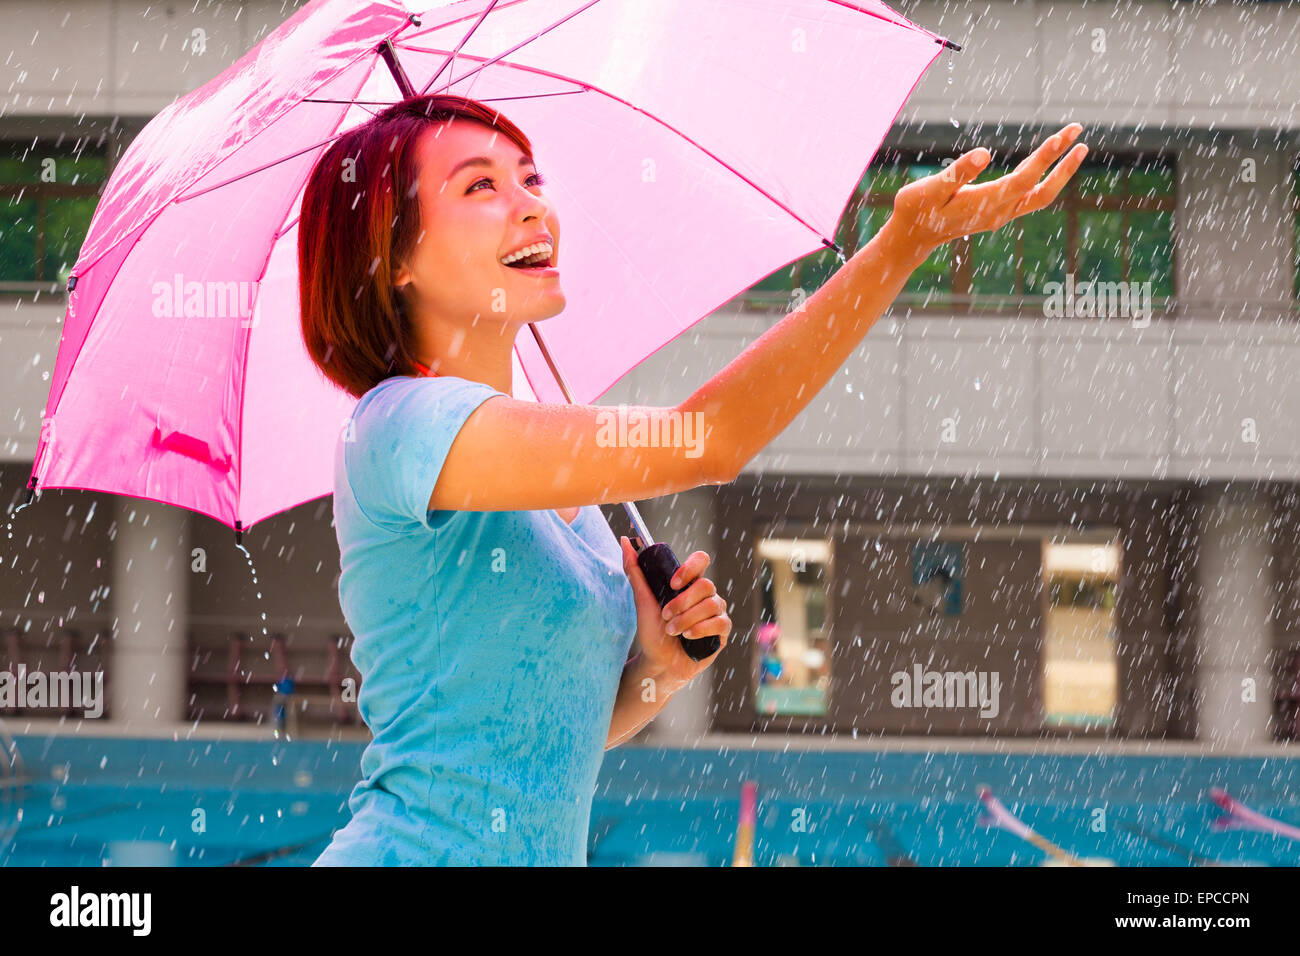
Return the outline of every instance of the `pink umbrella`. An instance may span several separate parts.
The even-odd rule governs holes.
[[[336,136],[409,93],[446,92],[495,103],[529,134],[565,223],[567,313],[516,342],[516,398],[591,403],[635,365],[776,268],[828,245],[853,189],[919,78],[949,42],[873,0],[469,0],[404,4],[395,0],[314,0],[213,81],[167,107],[136,137],[108,183],[69,281],[69,304],[28,490],[76,487],[155,500],[206,514],[237,530],[332,491],[332,450],[356,400],[322,378],[307,356],[299,331],[296,258],[298,209],[312,165]]]

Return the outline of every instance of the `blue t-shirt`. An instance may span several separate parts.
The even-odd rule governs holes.
[[[478,512],[426,509],[441,467],[460,428],[479,404],[502,393],[485,384],[455,377],[397,377],[384,380],[360,398],[335,454],[334,516],[341,557],[340,604],[354,638],[352,658],[362,676],[357,707],[374,737],[361,756],[361,779],[348,798],[352,817],[313,865],[585,865],[591,805],[621,674],[636,632],[635,601],[623,567],[620,545],[597,505],[584,506],[570,526],[553,510]]]

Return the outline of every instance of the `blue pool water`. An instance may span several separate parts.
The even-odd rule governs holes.
[[[979,825],[976,786],[986,783],[1007,807],[1041,835],[1081,857],[1103,857],[1125,866],[1217,864],[1294,866],[1300,863],[1300,842],[1249,831],[1214,832],[1209,824],[1220,813],[1204,796],[1211,786],[1221,786],[1251,808],[1292,825],[1300,825],[1300,758],[1287,758],[663,749],[625,746],[607,753],[592,812],[589,855],[591,866],[657,864],[725,865],[731,860],[742,780],[758,783],[757,864],[818,865],[1039,865],[1045,854],[1011,834]],[[29,781],[20,791],[0,789],[0,866],[231,865],[299,866],[309,864],[348,817],[346,800],[358,774],[362,743],[165,741],[135,739],[16,736]]]

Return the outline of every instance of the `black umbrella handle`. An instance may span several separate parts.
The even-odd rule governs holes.
[[[637,562],[661,608],[686,589],[673,589],[670,583],[673,575],[681,565],[669,546],[660,542],[642,550],[640,538],[632,538],[633,545],[638,551]],[[683,648],[688,656],[697,661],[702,661],[717,653],[720,647],[720,636],[712,635],[694,639],[680,638]]]

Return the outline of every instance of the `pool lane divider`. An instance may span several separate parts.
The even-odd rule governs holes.
[[[1224,812],[1223,816],[1216,817],[1210,825],[1215,831],[1236,830],[1251,830],[1288,838],[1292,840],[1300,840],[1300,828],[1271,818],[1255,811],[1233,798],[1223,788],[1213,787],[1208,791],[1208,798]]]
[[[980,785],[977,791],[979,801],[984,811],[977,820],[981,825],[999,828],[1011,833],[1030,843],[1063,865],[1072,866],[1086,866],[1083,861],[1041,836],[1011,813],[992,793],[991,789],[986,785]]]

